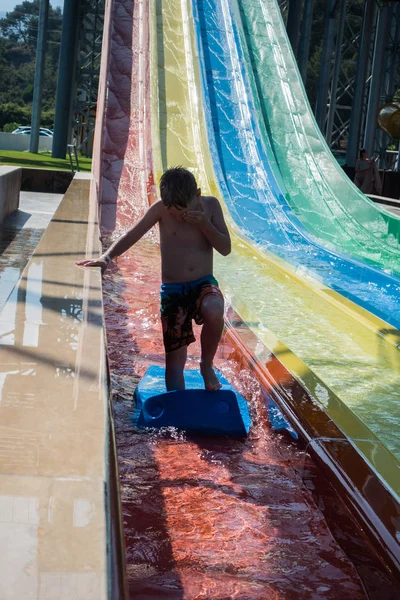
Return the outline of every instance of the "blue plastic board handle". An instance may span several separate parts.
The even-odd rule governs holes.
[[[298,435],[284,415],[280,410],[273,400],[268,396],[267,399],[267,405],[269,418],[271,426],[274,431],[280,431],[284,430],[288,431],[293,438],[297,440],[298,439]]]
[[[221,390],[214,392],[206,391],[200,372],[196,370],[188,370],[184,371],[186,390],[167,392],[165,386],[165,369],[158,366],[152,366],[146,372],[135,391],[136,408],[133,418],[138,427],[149,427],[158,428],[171,426],[191,432],[195,432],[210,435],[226,435],[236,437],[242,437],[246,436],[252,424],[246,400],[240,394],[236,392],[225,378],[217,372],[218,377],[223,386]]]

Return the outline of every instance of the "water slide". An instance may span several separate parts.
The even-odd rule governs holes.
[[[235,222],[246,235],[269,251],[283,258],[297,269],[301,268],[327,285],[393,325],[399,327],[400,290],[399,279],[343,255],[334,250],[328,250],[319,244],[290,208],[286,199],[290,196],[280,173],[260,110],[256,111],[259,101],[255,86],[250,85],[253,80],[250,61],[239,39],[240,14],[231,10],[235,3],[211,2],[194,3],[197,38],[200,53],[208,121],[208,135],[220,186],[228,203],[230,213]],[[317,202],[313,210],[314,219],[320,218]],[[299,155],[304,155],[304,149],[299,149]],[[348,182],[349,189],[355,187]]]
[[[256,3],[249,0],[240,0],[236,7],[241,25],[239,36],[247,47],[246,59],[251,65],[252,76],[259,100],[259,118],[263,120],[277,165],[287,191],[287,201],[299,217],[316,238],[323,240],[333,248],[338,248],[352,255],[396,273],[400,271],[399,251],[400,229],[400,220],[366,198],[348,179],[330,152],[313,116],[289,45],[278,5],[274,0],[262,0]]]
[[[245,226],[235,217],[240,210],[230,189],[240,184],[242,190],[250,179],[245,163],[239,178],[237,170],[227,172],[224,187],[217,172],[221,168],[216,152],[211,153],[212,139],[204,118],[208,108],[202,92],[200,64],[198,60],[192,6],[182,2],[182,19],[173,21],[176,30],[172,30],[170,11],[161,1],[151,5],[152,14],[150,35],[152,117],[154,174],[156,182],[167,165],[185,164],[193,170],[204,193],[213,194],[222,200],[233,237],[233,251],[229,259],[216,258],[216,274],[227,297],[260,340],[271,345],[271,334],[304,362],[306,372],[312,371],[322,383],[317,385],[316,397],[346,431],[346,416],[330,406],[328,389],[333,391],[376,435],[393,453],[400,454],[400,436],[391,425],[397,411],[400,357],[396,345],[397,340],[393,328],[354,305],[343,303],[319,282],[303,272],[301,264],[294,270],[269,250],[267,243],[264,247],[251,241],[252,225],[250,217]],[[222,17],[226,32],[231,28],[225,25],[229,9],[228,3],[221,2],[212,13],[212,3],[198,2],[204,18],[211,17],[210,36],[216,39],[219,32],[218,17]],[[224,133],[222,120],[214,130],[215,145],[224,145],[235,158],[238,149]],[[219,44],[218,61],[231,57],[234,50],[224,39]],[[252,219],[260,231],[266,219],[253,203]],[[242,95],[241,109],[246,101]],[[215,90],[208,89],[209,97]],[[198,30],[202,26],[198,18]]]
[[[295,176],[286,163],[271,160],[271,149],[276,146],[282,154],[289,152],[285,139],[300,138],[300,134],[279,138],[282,129],[283,115],[275,121],[278,140],[274,140],[255,108],[258,97],[249,95],[245,77],[250,76],[239,37],[238,23],[242,15],[235,3],[210,1],[193,3],[205,98],[209,144],[219,185],[219,197],[223,197],[236,230],[261,246],[264,260],[262,266],[282,266],[284,273],[288,265],[277,264],[275,254],[293,265],[301,285],[284,289],[276,286],[276,278],[266,279],[265,269],[255,270],[253,259],[246,268],[241,254],[228,275],[226,263],[219,265],[226,286],[234,289],[260,329],[270,329],[316,374],[398,454],[399,446],[392,436],[390,423],[396,415],[398,403],[398,356],[396,332],[382,346],[371,330],[373,320],[367,312],[360,318],[353,314],[353,324],[328,301],[316,301],[312,310],[305,300],[310,288],[322,290],[310,275],[338,290],[380,316],[397,325],[397,318],[394,314],[399,298],[399,280],[392,277],[385,281],[385,274],[318,246],[297,220],[286,201],[290,196],[284,183]],[[358,227],[365,232],[360,245],[369,257],[380,254],[382,270],[388,268],[386,240],[378,239],[366,228],[373,230],[372,218],[395,219],[382,214],[345,177],[321,141],[310,150],[312,135],[303,136],[304,147],[297,150],[298,156],[310,155],[308,160],[320,165],[319,156],[323,149],[325,156],[321,163],[335,169],[336,178],[330,177],[337,188],[347,189],[347,197],[355,214],[358,201]],[[296,199],[303,211],[312,215],[315,222],[321,220],[320,239],[326,224],[326,214],[319,208],[324,203],[332,205],[320,189],[318,197],[312,185],[315,180],[309,177],[308,190],[303,190],[303,196],[314,197],[313,209]],[[330,219],[330,231],[337,227],[340,232],[332,235],[340,252],[343,247],[350,252],[350,247],[343,244],[344,234],[340,219]],[[269,61],[275,68],[274,82],[284,84],[278,76],[277,56],[285,55],[263,37],[264,49],[273,48]],[[265,296],[260,298],[246,282],[246,274],[250,274],[249,281],[257,281],[257,289],[265,290]],[[298,191],[304,180],[304,170],[297,170]],[[294,122],[296,112],[288,112],[285,119]],[[347,237],[360,243],[353,230]],[[243,289],[239,287],[239,270],[243,275]],[[377,329],[391,331],[383,321]],[[398,248],[394,247],[392,252],[398,264]],[[250,21],[259,22],[261,17],[257,13]],[[350,227],[355,218],[349,214],[348,222]],[[266,7],[262,1],[251,6]],[[303,97],[303,114],[308,105]],[[381,367],[389,378],[381,377]],[[274,32],[282,26],[280,18]],[[384,349],[392,345],[388,355]],[[335,195],[329,187],[330,197]],[[252,36],[247,41],[254,44]]]
[[[251,45],[256,38],[244,25],[244,5],[225,2],[155,0],[137,3],[132,40],[137,61],[132,80],[127,120],[115,106],[109,93],[109,114],[128,132],[126,149],[110,132],[104,149],[120,153],[121,177],[109,178],[109,163],[103,162],[104,189],[118,188],[118,210],[120,230],[143,211],[147,196],[154,201],[155,185],[165,167],[180,163],[192,169],[204,193],[216,195],[221,201],[233,240],[232,256],[216,259],[215,272],[229,304],[265,348],[269,348],[322,407],[370,463],[394,494],[400,495],[397,475],[400,438],[396,426],[400,364],[394,318],[398,281],[392,268],[398,248],[382,224],[375,231],[353,213],[349,217],[351,232],[345,229],[346,220],[338,218],[345,243],[332,244],[338,234],[325,235],[325,216],[321,209],[321,229],[315,225],[315,208],[303,210],[314,223],[313,228],[294,204],[295,184],[289,193],[289,177],[277,152],[270,124],[265,121],[269,113],[260,109],[262,97],[256,82],[255,63],[249,60]],[[116,301],[111,291],[109,305],[114,312],[128,311],[127,329],[137,327],[135,364],[140,375],[145,363],[163,360],[154,339],[159,335],[155,326],[157,293],[143,284],[149,279],[156,282],[154,236],[150,244],[119,261],[126,282],[134,271],[134,281],[126,285],[118,276],[114,286],[123,289],[124,301]],[[115,330],[119,368],[127,359],[126,345],[121,346],[122,327],[109,319],[109,339]],[[128,61],[110,61],[110,78],[124,77],[129,70]],[[168,470],[166,449],[158,453],[157,468]],[[358,229],[363,231],[365,245],[349,244]],[[369,207],[365,212],[377,210],[348,183],[348,189]],[[378,222],[391,223],[388,214],[376,212]],[[149,307],[143,308],[139,297],[145,292]],[[114,24],[129,22],[130,15],[114,20]],[[250,4],[261,9],[267,5],[261,1]],[[124,39],[118,30],[113,32],[115,40]],[[115,11],[122,13],[122,3],[115,3]],[[122,372],[120,382],[122,393],[126,378]],[[295,113],[288,112],[286,119],[295,120]],[[310,151],[309,164],[318,158]]]

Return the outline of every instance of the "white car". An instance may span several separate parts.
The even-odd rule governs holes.
[[[30,131],[31,127],[29,126],[21,126],[19,127],[13,131],[12,130],[12,134],[21,134],[27,130],[29,129]]]
[[[31,133],[31,126],[21,126],[12,132],[12,134],[21,135],[30,135]],[[45,128],[40,128],[39,131],[39,135],[45,137],[53,137],[53,131],[49,129]]]

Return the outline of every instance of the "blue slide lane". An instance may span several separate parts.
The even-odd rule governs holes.
[[[260,131],[247,74],[243,50],[229,0],[192,0],[195,26],[199,56],[209,143],[215,170],[226,203],[233,219],[244,235],[264,248],[285,260],[299,270],[308,274],[397,328],[400,328],[400,280],[379,270],[325,248],[316,242],[295,215],[286,201],[284,183],[277,181],[270,164],[274,152],[266,147]]]

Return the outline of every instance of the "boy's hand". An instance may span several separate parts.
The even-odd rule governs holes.
[[[203,204],[199,200],[199,210],[189,210],[183,214],[183,220],[189,223],[201,228],[209,224],[209,219],[207,215],[204,210]]]
[[[105,258],[101,257],[100,257],[96,259],[87,259],[79,261],[76,262],[76,265],[86,267],[100,267],[103,274],[108,265],[108,263]]]

